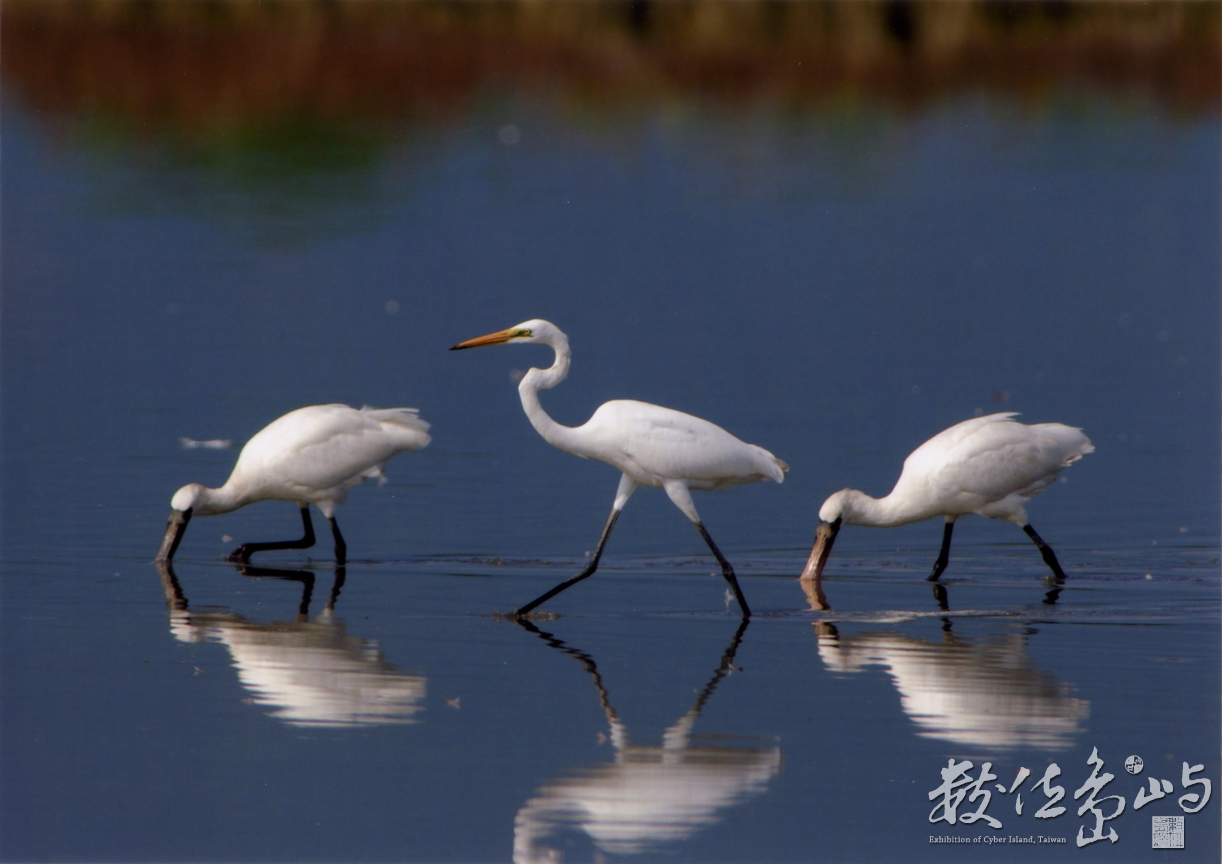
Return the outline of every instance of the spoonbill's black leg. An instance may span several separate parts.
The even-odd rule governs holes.
[[[722,554],[701,522],[693,522],[722,568],[722,575],[729,584],[739,605],[743,616],[748,617],[752,614],[738,584],[732,567]]]
[[[346,544],[340,532],[337,522],[334,517],[328,517],[328,521],[332,532],[334,543],[334,552],[337,563],[342,564],[346,563]]]
[[[944,526],[944,530],[940,552],[930,575],[927,577],[928,581],[936,581],[947,567],[949,559],[949,552],[954,524],[954,521],[947,521]]]
[[[303,549],[312,547],[315,543],[315,537],[308,506],[303,504],[300,508],[304,530],[304,536],[299,540],[273,542],[245,543],[238,547],[229,557],[229,561],[240,562],[247,562],[253,553],[263,551],[286,549]]]
[[[1043,559],[1053,572],[1058,581],[1066,580],[1066,576],[1059,563],[1051,547],[1047,545],[1031,526],[1032,525],[1028,524],[1023,526],[1023,530],[1032,540],[1040,551]]]
[[[561,583],[529,603],[511,613],[511,617],[521,616],[531,611],[544,602],[593,574],[597,567],[605,545],[621,510],[613,508],[599,540],[596,550],[591,559],[583,569],[573,577]]]

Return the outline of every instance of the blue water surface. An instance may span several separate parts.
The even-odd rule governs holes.
[[[7,91],[3,114],[2,577],[0,584],[0,858],[16,861],[490,861],[519,860],[847,861],[979,859],[928,841],[931,835],[1065,838],[1064,845],[990,845],[987,858],[1149,860],[1151,816],[1186,816],[1184,861],[1218,860],[1220,787],[1200,813],[1184,814],[1185,767],[1219,785],[1220,253],[1218,117],[1178,117],[1088,94],[1033,112],[972,92],[908,111],[873,104],[850,131],[826,112],[639,111],[590,124],[545,104],[490,99],[455,122],[390,136],[372,161],[291,180],[194,163],[153,141],[103,148],[58,133]],[[598,574],[546,605],[552,616],[526,627],[497,617],[571,575],[593,548],[614,496],[616,471],[549,448],[523,416],[514,383],[525,369],[551,363],[547,348],[519,345],[451,354],[450,345],[539,316],[565,329],[575,352],[570,379],[541,398],[557,421],[576,426],[606,399],[637,398],[700,415],[790,464],[784,485],[758,484],[695,498],[707,528],[734,565],[755,614],[745,628],[700,537],[662,493],[641,489],[621,516]],[[924,578],[936,555],[941,523],[841,531],[824,585],[830,609],[813,610],[798,583],[823,498],[846,484],[884,495],[911,449],[949,424],[995,410],[1083,427],[1097,448],[1030,505],[1031,518],[1070,576],[1053,599],[1039,554],[1012,524],[961,520],[940,608]],[[339,512],[350,560],[338,575],[328,546],[266,555],[266,572],[241,572],[223,558],[237,543],[300,531],[294,507],[272,502],[192,522],[171,572],[152,565],[174,490],[187,481],[222,484],[244,440],[292,407],[325,402],[417,407],[434,428],[430,447],[392,460],[387,485],[357,488]],[[988,823],[930,822],[947,761],[992,765]],[[1093,750],[1114,778],[1098,796],[1124,796],[1117,841],[1075,846]],[[1068,812],[1036,821],[1044,795],[1031,789],[1056,762]],[[1149,779],[1170,781],[1175,793],[1135,809]],[[181,439],[233,441],[231,449],[183,448]]]

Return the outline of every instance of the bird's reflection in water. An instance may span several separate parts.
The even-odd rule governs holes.
[[[180,641],[190,643],[219,642],[228,649],[241,683],[256,704],[270,708],[269,715],[295,727],[355,727],[419,722],[427,693],[427,677],[402,673],[384,660],[376,642],[347,635],[343,620],[335,617],[334,608],[347,574],[344,566],[336,567],[333,585],[323,610],[312,618],[309,613],[315,582],[314,573],[243,565],[237,568],[244,576],[281,578],[302,583],[302,595],[295,620],[257,622],[223,608],[192,612],[170,563],[161,561],[158,565],[169,608],[171,633]]]
[[[575,658],[592,677],[609,724],[616,760],[573,772],[546,784],[519,811],[515,820],[514,863],[560,861],[561,851],[544,841],[566,830],[578,829],[586,833],[601,852],[620,855],[642,854],[683,840],[723,819],[727,809],[763,792],[782,764],[779,746],[752,747],[705,743],[691,732],[696,719],[721,680],[732,670],[732,662],[749,620],[744,618],[725,652],[719,666],[690,709],[663,733],[661,746],[642,746],[630,743],[627,729],[614,710],[593,658],[523,620],[517,622],[546,641],[549,645]]]
[[[813,611],[830,611],[832,608],[823,587],[821,578],[816,577],[812,579],[799,579],[799,584],[805,594],[809,608]],[[949,593],[945,584],[940,582],[931,582],[933,598],[939,609],[944,612],[951,611]],[[1045,592],[1042,605],[1055,605],[1064,586],[1065,579],[1051,577],[1045,581],[1051,587]]]
[[[1069,687],[1035,666],[1026,650],[1026,640],[1035,630],[982,641],[961,637],[952,632],[946,619],[940,641],[929,641],[894,632],[869,632],[841,638],[834,624],[816,623],[819,656],[830,671],[853,674],[873,665],[885,668],[900,695],[902,710],[916,725],[920,736],[993,751],[1023,748],[1052,750],[1068,748],[1082,731],[1080,722],[1089,715],[1089,701],[1069,695]]]

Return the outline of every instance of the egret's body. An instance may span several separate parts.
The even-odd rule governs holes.
[[[580,573],[515,612],[521,615],[594,572],[617,516],[638,486],[663,488],[676,506],[693,522],[719,562],[744,614],[750,614],[732,569],[703,526],[690,494],[691,489],[708,490],[764,480],[782,482],[788,466],[763,448],[743,442],[711,422],[674,410],[633,400],[616,400],[602,404],[584,425],[569,428],[554,421],[541,406],[537,391],[554,387],[566,378],[572,358],[566,335],[550,322],[535,319],[501,331],[458,344],[453,349],[512,343],[544,344],[554,348],[555,362],[547,369],[531,368],[518,384],[522,405],[533,426],[548,443],[568,453],[605,462],[623,472],[612,510],[595,552],[587,566]]]
[[[429,427],[414,408],[356,409],[340,403],[299,408],[279,418],[254,435],[243,448],[228,480],[222,487],[210,488],[194,483],[181,487],[172,498],[172,514],[157,560],[171,560],[191,517],[226,513],[261,500],[284,500],[299,503],[306,535],[301,540],[243,544],[230,557],[245,561],[257,550],[312,547],[314,538],[308,507],[315,504],[331,524],[337,559],[342,561],[347,550],[334,517],[336,505],[345,501],[348,489],[370,478],[384,482],[383,467],[398,452],[423,448],[430,442]]]
[[[668,483],[679,483],[687,488],[705,491],[766,479],[783,480],[784,472],[775,458],[762,448],[746,444],[716,425],[697,417],[652,404],[631,400],[616,400],[602,404],[584,425],[573,428],[536,421],[543,410],[527,411],[539,432],[554,446],[578,456],[598,459],[614,466],[639,486],[665,489]]]
[[[1055,480],[1061,470],[1095,449],[1082,430],[1055,423],[1025,425],[1011,419],[1014,413],[997,413],[964,421],[939,433],[912,452],[905,461],[900,478],[890,494],[878,500],[854,489],[845,489],[833,494],[821,506],[815,544],[801,578],[816,581],[821,575],[839,528],[845,524],[878,527],[892,527],[942,516],[946,519],[940,555],[929,578],[936,581],[947,565],[953,524],[959,516],[974,514],[1011,521],[1022,528],[1040,549],[1044,559],[1059,580],[1065,576],[1054,554],[1030,526],[1025,509],[1029,500]]]

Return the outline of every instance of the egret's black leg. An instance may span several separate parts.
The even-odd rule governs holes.
[[[1066,576],[1059,563],[1053,551],[1042,539],[1029,524],[1023,526],[1023,530],[1032,540],[1040,551],[1043,559],[1053,572],[1058,581],[1066,580]]]
[[[299,540],[273,542],[247,543],[240,545],[229,557],[229,561],[240,562],[247,562],[253,553],[263,551],[285,549],[303,549],[312,547],[315,543],[315,537],[308,506],[300,506],[305,535]]]
[[[328,521],[330,526],[334,541],[334,552],[337,563],[342,564],[346,563],[346,544],[341,534],[336,521],[334,517],[328,517]]]
[[[732,567],[722,554],[701,522],[694,522],[696,527],[721,566],[723,576],[729,584],[735,596],[744,617],[750,616],[751,612],[738,584]]]
[[[949,559],[949,552],[954,524],[954,521],[947,521],[944,526],[944,530],[940,552],[931,573],[927,578],[928,581],[936,581],[947,567]]]
[[[948,593],[945,587],[939,583],[935,582],[932,587],[935,600],[942,611],[949,611]]]
[[[528,613],[544,602],[594,573],[597,567],[606,542],[620,512],[618,509],[613,509],[600,537],[597,547],[591,559],[583,569],[575,576],[561,583],[529,603],[514,611],[510,616],[515,617]]]

